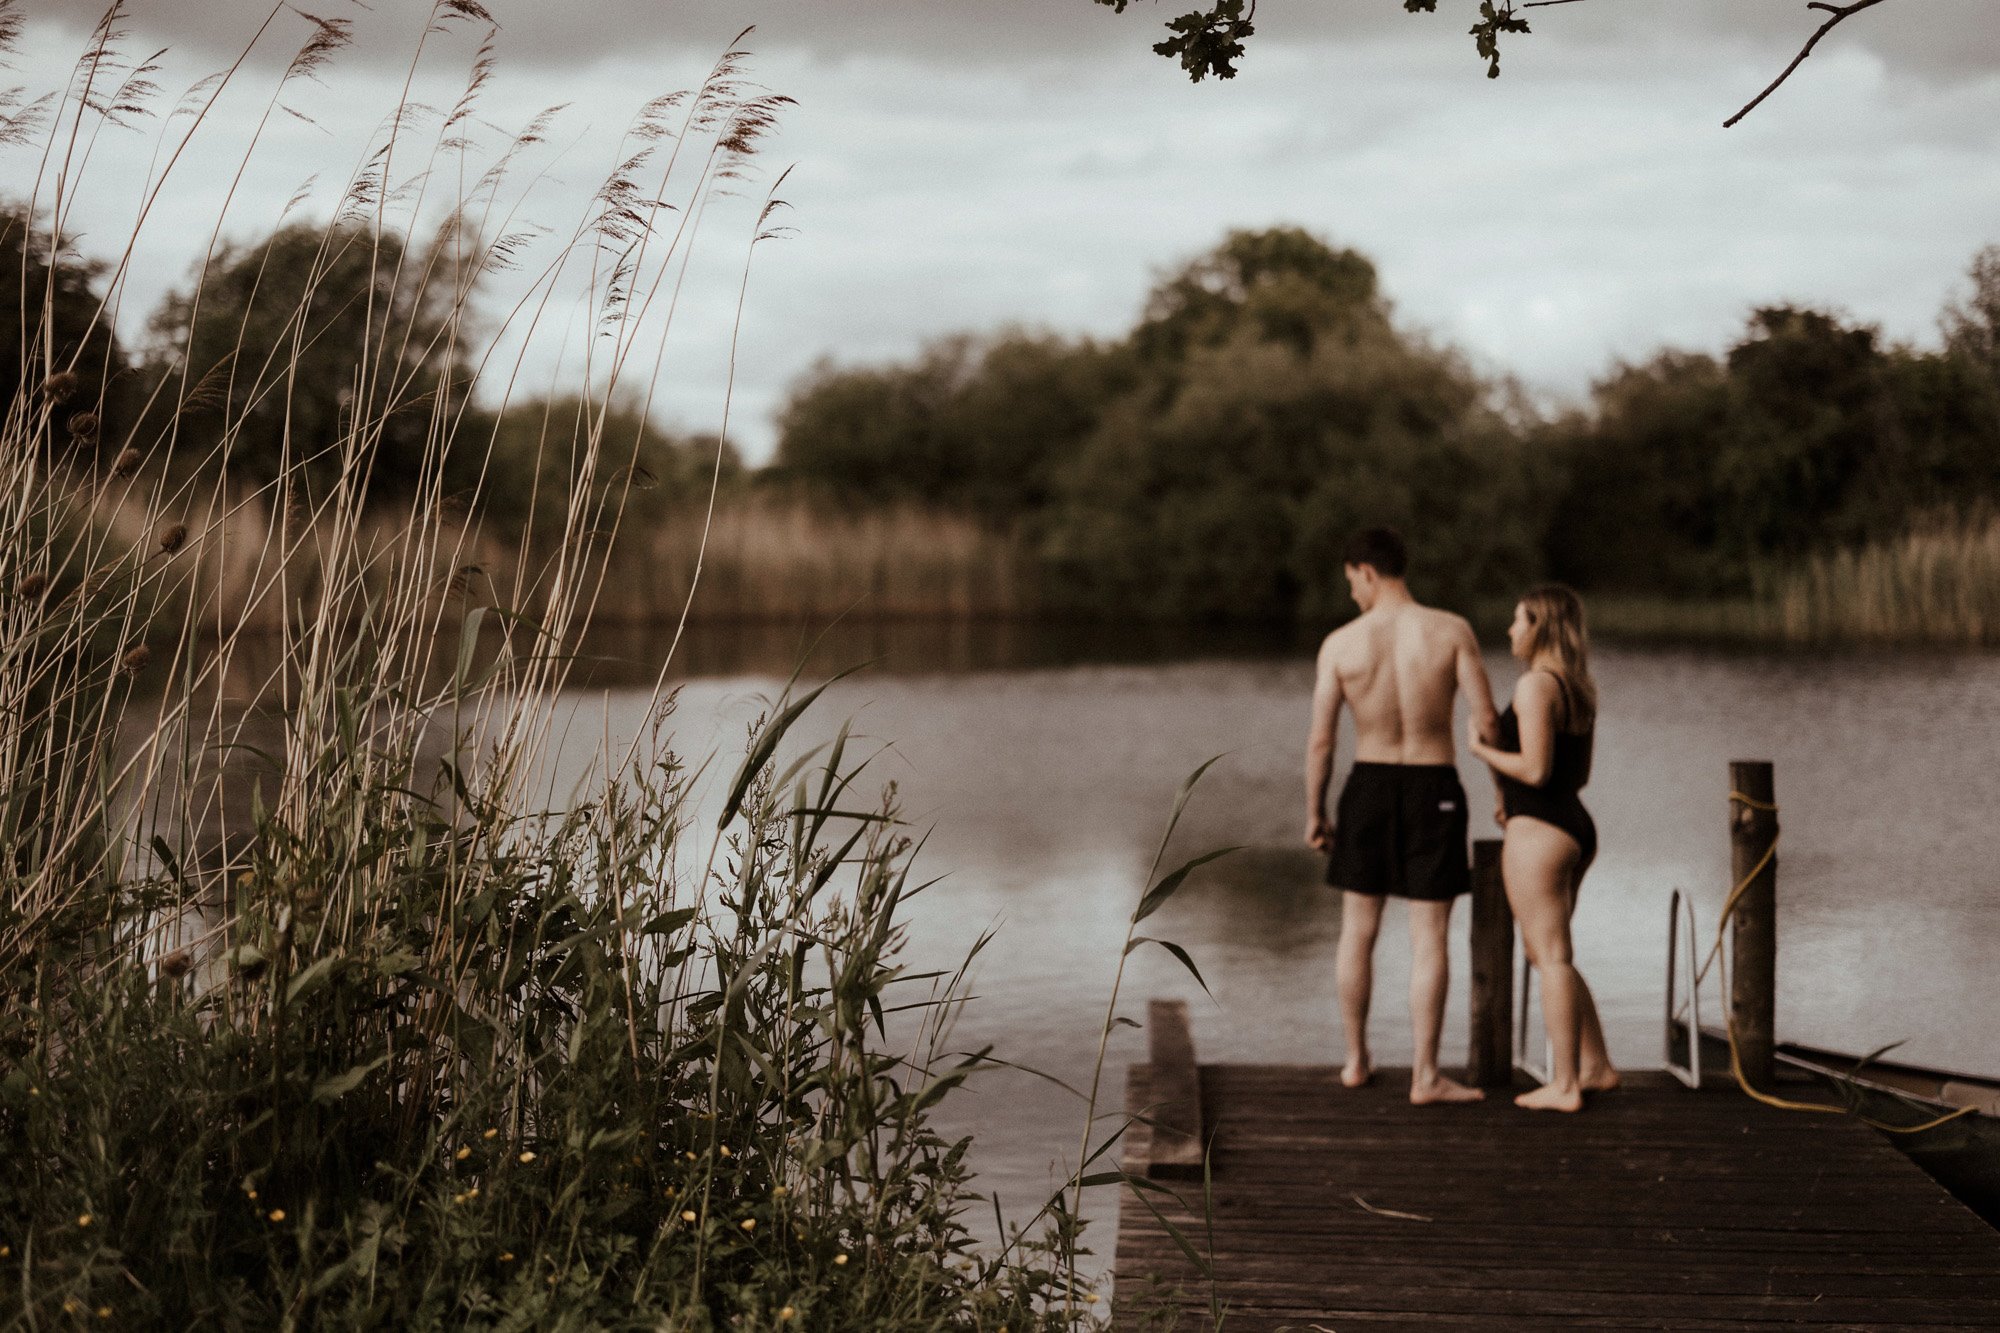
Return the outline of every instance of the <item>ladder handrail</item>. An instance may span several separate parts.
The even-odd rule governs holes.
[[[1695,959],[1698,937],[1691,897],[1677,887],[1671,893],[1669,908],[1663,1041],[1663,1065],[1690,1089],[1701,1087],[1700,977]],[[1687,1034],[1688,1060],[1685,1066],[1675,1063],[1673,1051],[1674,1032],[1681,1019],[1676,1003],[1676,962],[1683,957],[1687,991]],[[1680,949],[1680,925],[1686,919],[1686,951]]]

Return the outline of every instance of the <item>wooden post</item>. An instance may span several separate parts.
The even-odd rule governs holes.
[[[1470,1031],[1468,1051],[1468,1080],[1478,1087],[1508,1086],[1513,1078],[1512,1054],[1514,933],[1501,870],[1501,841],[1483,838],[1473,842]]]
[[[1736,902],[1732,920],[1733,950],[1729,1017],[1744,1080],[1755,1088],[1769,1090],[1773,1083],[1777,939],[1776,904],[1777,859],[1773,850],[1778,833],[1773,766],[1769,761],[1731,761],[1730,829],[1732,854],[1732,887],[1750,881]]]
[[[1151,1138],[1146,1173],[1150,1177],[1202,1177],[1205,1148],[1198,1074],[1186,1002],[1177,1000],[1151,1000],[1148,1007],[1151,1106],[1147,1115],[1151,1122]]]

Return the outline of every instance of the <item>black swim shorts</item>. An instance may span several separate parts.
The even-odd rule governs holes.
[[[1376,896],[1391,895],[1417,900],[1447,901],[1471,889],[1467,850],[1469,825],[1466,796],[1455,766],[1356,762],[1338,800],[1326,881],[1334,887]]]

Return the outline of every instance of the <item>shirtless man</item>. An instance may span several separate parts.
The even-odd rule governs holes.
[[[1463,690],[1481,735],[1493,738],[1497,717],[1476,638],[1464,618],[1417,603],[1403,581],[1408,557],[1397,533],[1377,527],[1352,537],[1343,558],[1351,594],[1363,614],[1327,636],[1319,652],[1306,761],[1307,843],[1330,854],[1326,882],[1344,891],[1336,979],[1348,1050],[1341,1082],[1357,1088],[1373,1075],[1366,1030],[1372,992],[1372,956],[1387,895],[1407,899],[1412,952],[1410,1001],[1415,1039],[1411,1101],[1417,1105],[1480,1100],[1484,1094],[1444,1076],[1438,1068],[1438,1049],[1448,984],[1447,930],[1453,900],[1469,890],[1467,800],[1455,767],[1454,700]],[[1352,709],[1357,729],[1356,757],[1329,829],[1325,808],[1341,707]]]

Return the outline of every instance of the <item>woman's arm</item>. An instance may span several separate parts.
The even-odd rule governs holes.
[[[1555,722],[1559,693],[1554,678],[1544,671],[1530,671],[1522,676],[1515,689],[1514,706],[1519,724],[1520,748],[1518,753],[1498,750],[1482,740],[1475,729],[1469,740],[1469,749],[1497,773],[1530,786],[1540,787],[1546,784],[1553,770]]]

